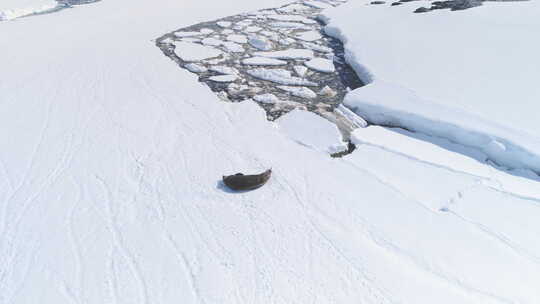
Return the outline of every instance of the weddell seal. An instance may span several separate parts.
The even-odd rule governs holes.
[[[234,190],[251,190],[256,189],[262,186],[270,179],[272,170],[270,169],[260,174],[254,175],[246,175],[239,173],[232,175],[227,176],[223,176],[222,180],[225,185]]]

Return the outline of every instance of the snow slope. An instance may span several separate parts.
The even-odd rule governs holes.
[[[335,159],[289,140],[274,123],[266,122],[264,113],[255,103],[223,103],[188,71],[183,71],[161,53],[151,40],[166,32],[192,24],[251,9],[276,6],[285,1],[161,1],[159,5],[141,0],[102,1],[80,10],[71,10],[0,24],[0,66],[5,77],[0,78],[0,256],[0,303],[411,303],[539,303],[537,284],[540,280],[539,248],[534,232],[538,230],[539,196],[524,197],[500,189],[496,180],[450,169],[439,164],[365,144],[345,159]],[[231,193],[220,184],[222,174],[257,172],[272,166],[273,178],[257,192]]]
[[[487,2],[481,7],[461,11],[439,10],[421,14],[411,13],[419,6],[429,6],[428,2],[416,1],[397,6],[383,5],[368,5],[368,1],[354,1],[335,9],[325,11],[325,20],[331,24],[325,31],[346,41],[349,60],[369,85],[354,92],[346,99],[346,104],[374,123],[405,127],[412,130],[444,137],[481,150],[497,163],[512,168],[528,168],[540,173],[540,139],[537,115],[539,111],[540,89],[536,83],[537,75],[540,65],[537,55],[540,51],[540,43],[533,36],[540,28],[539,18],[540,5],[539,1],[515,2]]]

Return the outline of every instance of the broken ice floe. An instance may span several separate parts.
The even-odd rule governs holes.
[[[294,109],[303,109],[317,113],[340,126],[344,125],[348,128],[359,124],[351,122],[337,123],[342,120],[347,121],[351,119],[343,110],[337,110],[348,90],[356,88],[362,84],[352,69],[345,63],[343,46],[337,39],[324,35],[321,24],[316,19],[322,8],[332,7],[345,1],[339,0],[326,0],[324,1],[298,1],[279,8],[247,13],[198,24],[171,32],[157,39],[157,46],[181,67],[198,75],[200,81],[204,83],[217,94],[220,99],[231,102],[250,100],[255,102],[265,109],[268,119],[273,120]]]

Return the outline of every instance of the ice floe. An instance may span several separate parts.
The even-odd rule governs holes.
[[[201,43],[205,45],[215,46],[219,46],[223,44],[223,41],[220,40],[215,38],[205,38],[201,40]]]
[[[249,44],[255,48],[262,51],[268,51],[272,49],[273,47],[272,43],[266,38],[261,36],[255,35],[251,35],[249,38]]]
[[[310,42],[318,40],[322,38],[321,34],[317,31],[305,31],[307,32],[302,32],[297,34],[296,36],[298,39]]]
[[[298,22],[306,24],[314,24],[318,23],[315,20],[311,19],[298,15],[280,15],[276,14],[278,15],[268,15],[267,18],[274,20],[281,21],[294,22]]]
[[[302,45],[307,48],[319,52],[325,53],[329,53],[333,52],[331,48],[321,45],[314,43],[306,42],[302,42]]]
[[[333,61],[327,59],[321,58],[314,58],[310,60],[303,63],[307,66],[307,67],[313,70],[324,73],[331,73],[335,71],[335,67],[333,63]]]
[[[213,76],[208,79],[215,82],[232,82],[238,79],[238,76],[236,75],[220,75],[218,76]]]
[[[294,96],[302,98],[309,98],[307,99],[316,98],[317,94],[312,90],[306,87],[285,86],[277,86],[278,89],[291,93]]]
[[[244,35],[238,34],[231,34],[226,37],[227,40],[238,43],[244,44],[248,42],[248,38]]]
[[[238,70],[234,68],[226,66],[213,66],[209,68],[210,71],[222,74],[238,75]]]
[[[272,58],[262,57],[250,57],[252,58],[247,58],[242,60],[242,64],[246,65],[263,66],[271,66],[286,65],[287,61]]]
[[[329,97],[333,97],[337,95],[337,92],[328,86],[324,86],[326,87],[322,88],[320,92],[318,93],[322,96]]]
[[[183,60],[187,62],[199,61],[202,60],[217,57],[223,54],[223,52],[213,47],[187,42],[181,41],[177,41],[174,43],[175,47],[175,52],[178,57]]]
[[[263,94],[254,96],[253,99],[258,102],[263,103],[273,104],[279,102],[279,98],[273,94],[269,93],[265,94]]]
[[[301,23],[293,22],[271,22],[269,25],[272,27],[278,28],[293,29],[297,30],[298,29],[310,29],[310,27],[305,25]]]
[[[220,21],[216,23],[219,27],[226,28],[230,27],[232,24],[232,22],[226,21]]]
[[[314,82],[305,79],[292,76],[290,71],[282,69],[277,69],[255,68],[257,69],[246,70],[247,74],[258,79],[265,80],[280,84],[294,86],[317,86],[318,84]]]
[[[283,59],[310,59],[314,57],[314,54],[312,50],[302,49],[289,49],[287,50],[280,51],[262,52],[255,52],[254,55],[257,56],[272,58]]]
[[[247,27],[246,27],[244,31],[248,33],[252,33],[261,31],[262,29],[261,27],[255,26],[249,26]]]
[[[243,46],[241,44],[230,41],[225,41],[227,42],[223,42],[223,46],[230,52],[236,53],[240,53],[245,52],[245,50]]]

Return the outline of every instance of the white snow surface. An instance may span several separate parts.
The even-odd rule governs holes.
[[[347,144],[341,140],[341,135],[336,125],[314,113],[302,110],[294,110],[278,118],[276,121],[281,131],[287,135],[288,137],[301,144],[316,150],[325,152],[331,154],[347,150]]]
[[[430,6],[424,2],[391,7],[387,5],[366,5],[367,1],[353,1],[335,9],[324,11],[326,21],[330,23],[325,32],[346,41],[347,58],[368,86],[357,90],[348,96],[346,104],[374,123],[405,127],[411,130],[439,136],[476,148],[487,154],[495,162],[511,168],[527,168],[540,172],[540,138],[537,115],[540,110],[540,88],[537,84],[537,73],[540,69],[540,44],[537,39],[530,39],[531,33],[540,30],[540,2],[536,1],[510,3],[488,2],[478,8],[455,12],[439,10],[423,14],[414,14],[410,11],[419,6]]]
[[[59,4],[54,0],[2,0],[0,3],[0,21],[16,19],[16,18],[29,15],[44,12],[56,8]]]
[[[282,6],[287,1],[269,0],[254,1],[164,0],[157,4],[144,0],[116,0],[72,10],[0,23],[0,65],[4,76],[0,82],[0,303],[436,303],[539,303],[540,268],[538,182],[501,171],[487,179],[457,156],[451,163],[443,162],[448,151],[407,148],[402,134],[386,136],[375,144],[361,144],[352,154],[338,160],[301,145],[284,135],[276,123],[268,122],[265,114],[254,102],[224,103],[190,72],[180,68],[158,50],[153,41],[173,29],[257,9]],[[270,182],[255,192],[233,193],[220,184],[222,174],[257,173],[270,167],[274,170]]]

